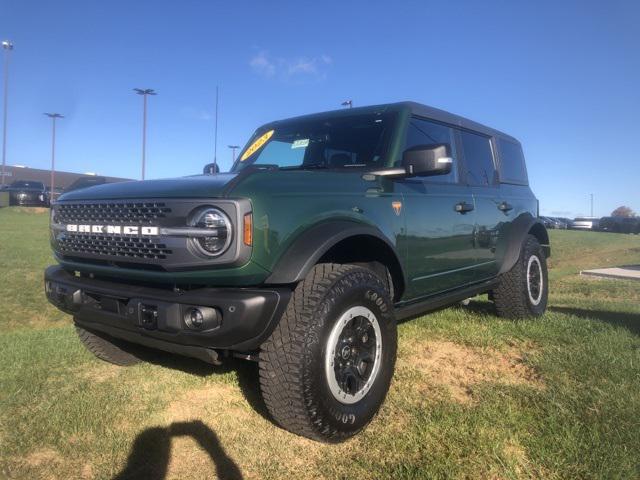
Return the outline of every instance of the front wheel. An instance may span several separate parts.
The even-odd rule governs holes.
[[[260,383],[265,402],[272,416],[279,425],[294,433],[323,442],[338,442],[353,436],[369,423],[384,401],[394,370],[397,345],[397,335],[392,304],[384,282],[372,270],[352,265],[318,264],[296,288],[286,311],[275,330],[262,347],[260,355]]]
[[[85,347],[97,357],[104,361],[120,366],[130,366],[142,362],[135,353],[139,348],[135,345],[113,338],[105,334],[98,334],[87,330],[77,325],[76,324],[75,328],[79,338]]]
[[[544,252],[536,237],[528,234],[521,249],[520,255],[515,265],[507,272],[500,276],[498,286],[491,292],[499,316],[509,318],[524,318],[541,316],[546,310],[548,294],[548,277],[546,259]]]

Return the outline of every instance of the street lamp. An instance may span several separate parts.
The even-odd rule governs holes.
[[[133,90],[138,94],[143,96],[143,122],[142,145],[142,180],[146,179],[145,178],[145,168],[146,146],[146,135],[147,113],[147,95],[156,95],[156,92],[152,89],[144,89],[134,88]]]
[[[9,61],[10,53],[14,47],[11,41],[5,40],[1,42],[4,53],[4,78],[3,123],[2,155],[2,167],[0,173],[0,185],[5,185],[6,152],[7,126],[8,98]]]
[[[232,165],[233,163],[234,165],[236,156],[235,155],[237,149],[240,148],[238,145],[228,145],[228,149],[229,147],[232,151]]]
[[[353,106],[353,101],[350,99],[348,99],[341,103],[342,106],[347,106],[345,107],[352,108]]]
[[[58,113],[43,113],[47,116],[52,119],[52,140],[51,161],[50,194],[50,201],[54,200],[55,174],[55,151],[56,129],[56,120],[60,118],[64,118],[64,116]]]

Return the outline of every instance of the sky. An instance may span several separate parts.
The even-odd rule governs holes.
[[[231,167],[230,144],[244,145],[256,127],[271,120],[339,108],[342,101],[352,99],[355,106],[411,100],[453,112],[513,135],[523,143],[531,185],[540,202],[542,215],[573,216],[590,214],[590,193],[594,194],[594,215],[606,215],[621,204],[640,210],[640,1],[615,1],[386,1],[196,1],[0,0],[0,38],[12,40],[9,83],[7,163],[47,169],[50,164],[51,122],[42,112],[59,112],[65,116],[57,125],[56,167],[61,170],[140,178],[142,117],[142,99],[132,88],[154,88],[159,95],[148,99],[147,179],[197,174],[214,156],[215,88],[220,86],[218,159],[223,171]]]

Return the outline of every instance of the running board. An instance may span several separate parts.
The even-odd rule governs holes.
[[[397,321],[405,320],[432,311],[442,308],[476,295],[485,293],[496,285],[497,281],[493,279],[488,281],[483,282],[467,287],[432,296],[422,300],[414,301],[400,305],[396,305],[394,309]]]

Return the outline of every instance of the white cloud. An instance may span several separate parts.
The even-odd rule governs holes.
[[[261,51],[249,60],[249,64],[256,73],[268,78],[276,77],[282,80],[299,79],[323,80],[326,76],[328,67],[332,64],[333,60],[329,55],[323,54],[317,57],[303,57],[289,58],[273,57],[266,51]]]
[[[276,66],[268,57],[266,52],[260,52],[250,60],[249,64],[252,67],[254,71],[267,77],[271,77],[275,74],[276,70]]]

